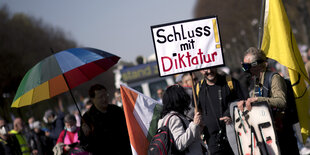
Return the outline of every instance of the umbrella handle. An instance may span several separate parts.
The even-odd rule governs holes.
[[[70,94],[73,99],[74,102],[76,107],[78,110],[80,116],[82,119],[82,115],[80,110],[75,99],[71,90],[69,87],[69,86],[66,79],[64,75],[62,74],[64,78],[69,89]]]
[[[71,96],[76,106],[76,107],[78,110],[80,116],[82,119],[82,115],[80,110],[74,97],[72,92],[70,88],[67,80],[63,73],[62,74],[62,75],[69,90]],[[54,53],[54,51],[51,47],[50,49],[52,53],[53,55]]]

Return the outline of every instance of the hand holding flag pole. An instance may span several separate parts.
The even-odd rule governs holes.
[[[200,110],[198,108],[197,100],[197,96],[195,92],[196,92],[194,88],[194,87],[196,84],[193,77],[193,73],[191,72],[190,71],[190,75],[192,83],[192,90],[194,102],[195,108],[195,113],[199,112]]]

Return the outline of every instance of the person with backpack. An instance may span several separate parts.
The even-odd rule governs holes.
[[[276,133],[278,138],[281,154],[295,155],[299,154],[296,137],[295,138],[292,124],[288,120],[295,116],[291,115],[291,118],[287,117],[291,110],[297,106],[291,106],[294,99],[288,103],[288,99],[291,95],[287,93],[291,88],[287,86],[285,79],[276,73],[272,73],[267,69],[268,65],[267,58],[264,52],[254,47],[250,47],[246,52],[243,59],[242,66],[243,71],[247,72],[251,74],[251,78],[252,84],[250,87],[249,98],[246,100],[238,102],[238,107],[242,112],[245,105],[248,110],[251,110],[251,104],[255,102],[261,102],[266,101],[271,108],[273,117],[275,122]]]
[[[195,113],[193,121],[191,122],[188,121],[185,115],[185,111],[189,110],[190,101],[190,97],[182,86],[178,85],[173,85],[168,87],[164,93],[163,98],[163,109],[161,113],[161,118],[158,122],[158,127],[159,129],[164,126],[167,126],[172,135],[172,138],[175,143],[174,143],[170,153],[173,154],[200,155],[205,154],[206,149],[201,139],[202,123],[202,118],[200,112]]]
[[[196,92],[198,95],[198,102],[202,109],[202,116],[203,114],[205,128],[204,129],[204,139],[206,142],[211,155],[230,155],[234,154],[232,148],[229,143],[228,138],[226,134],[226,125],[230,125],[232,121],[230,116],[230,112],[229,107],[230,103],[236,101],[243,100],[243,94],[241,90],[239,82],[231,77],[230,75],[219,75],[217,68],[200,69],[200,73],[203,75],[203,79],[197,83],[196,88]]]

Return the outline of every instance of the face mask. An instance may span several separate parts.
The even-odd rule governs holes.
[[[29,128],[32,129],[34,129],[34,123],[30,123],[32,124],[29,124]]]
[[[8,132],[8,128],[6,126],[2,126],[0,129],[0,134],[2,135],[6,135]]]
[[[48,119],[45,117],[43,117],[43,121],[46,123],[48,123]]]
[[[65,129],[70,132],[75,132],[77,128],[75,127],[77,126],[74,126],[70,128]]]

